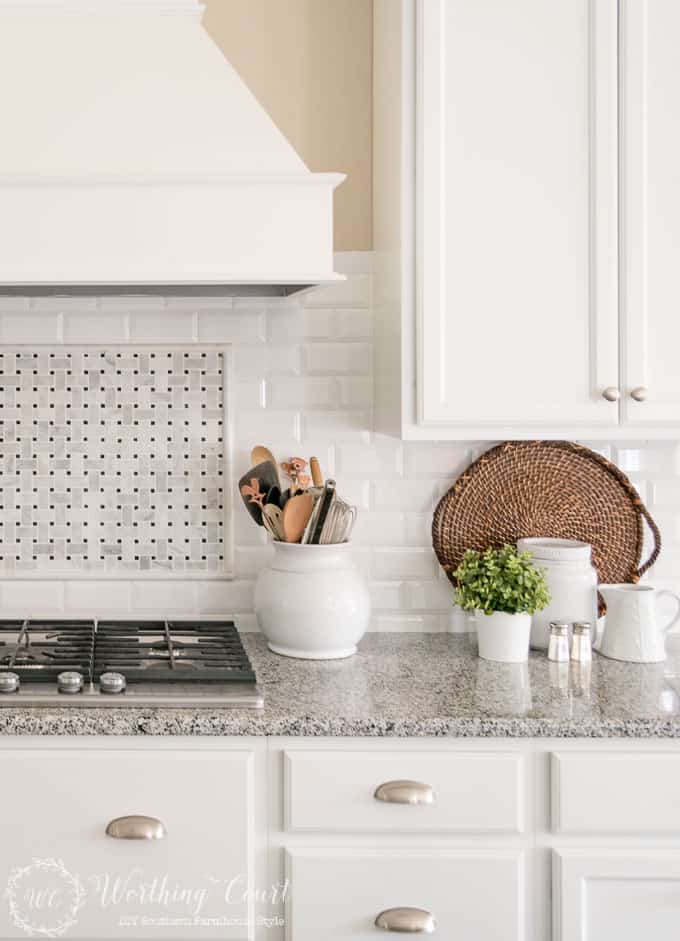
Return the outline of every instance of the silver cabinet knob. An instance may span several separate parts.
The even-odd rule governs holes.
[[[99,678],[99,684],[100,692],[105,694],[114,695],[124,692],[126,688],[126,680],[124,675],[118,672],[109,671],[101,674]]]
[[[645,386],[640,386],[633,389],[630,394],[633,399],[638,402],[643,402],[647,399],[648,395],[648,390]]]
[[[399,907],[383,911],[375,918],[375,927],[398,933],[412,933],[431,934],[435,931],[436,923],[432,914],[426,910],[412,907]]]
[[[58,674],[57,681],[58,692],[64,694],[70,695],[80,693],[83,688],[84,679],[82,674],[77,671],[63,671]]]
[[[131,815],[113,819],[106,827],[106,835],[120,839],[153,840],[165,838],[166,833],[165,828],[161,821],[153,817],[138,815]]]
[[[602,393],[603,398],[610,402],[617,402],[620,398],[620,391],[617,387],[609,386],[604,389]]]
[[[407,804],[415,805],[420,804],[432,804],[434,800],[434,794],[431,786],[420,782],[409,780],[394,780],[382,784],[374,791],[374,799],[388,803]]]
[[[20,687],[20,678],[16,673],[9,671],[0,672],[0,693],[14,693],[18,691]]]

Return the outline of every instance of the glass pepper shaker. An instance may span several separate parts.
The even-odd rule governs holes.
[[[550,625],[548,655],[548,660],[559,662],[568,661],[570,656],[569,649],[568,624],[565,622],[551,621]]]
[[[573,622],[573,629],[571,647],[571,660],[580,663],[590,662],[592,659],[591,624],[588,622]]]

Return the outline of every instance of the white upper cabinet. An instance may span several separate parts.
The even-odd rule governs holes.
[[[680,334],[671,314],[680,286],[672,281],[675,246],[680,244],[680,175],[674,172],[680,151],[680,58],[674,55],[680,35],[680,4],[671,0],[623,0],[427,0],[375,0],[375,77],[376,417],[379,430],[408,438],[593,437],[630,435],[631,424],[660,435],[676,434],[680,413],[680,385],[674,381],[672,361]],[[633,400],[640,387],[650,390],[644,403]]]
[[[418,4],[417,75],[419,110],[417,126],[418,219],[417,311],[420,339],[418,413],[420,422],[512,426],[581,423],[599,426],[617,421],[617,404],[604,399],[602,389],[617,385],[616,189],[610,171],[616,155],[616,0],[474,0],[423,0]]]
[[[630,426],[648,428],[655,425],[680,424],[680,389],[677,361],[680,344],[680,280],[678,276],[678,252],[680,248],[680,46],[680,3],[676,0],[623,0],[621,7],[621,184],[622,348],[622,394],[623,420]]]

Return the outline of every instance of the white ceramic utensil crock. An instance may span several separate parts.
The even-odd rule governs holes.
[[[518,552],[528,551],[533,556],[535,567],[544,571],[551,599],[549,605],[532,616],[531,637],[531,648],[547,651],[549,636],[549,625],[551,621],[564,621],[568,623],[578,621],[591,623],[593,640],[597,632],[598,603],[597,594],[598,573],[592,564],[590,544],[574,540],[551,538],[523,538],[517,541]]]
[[[613,585],[601,585],[600,589],[606,605],[606,614],[604,632],[597,651],[604,656],[617,660],[642,663],[653,663],[665,660],[665,633],[680,620],[680,599],[675,593],[665,590],[661,591],[647,585],[617,584]],[[676,602],[676,613],[666,625],[659,624],[657,602],[664,597],[671,597]]]
[[[368,628],[370,617],[370,599],[366,583],[353,563],[350,543],[331,545],[314,545],[273,542],[274,556],[270,564],[260,572],[255,589],[254,607],[258,622],[271,650],[282,655],[306,659],[334,659],[348,657],[356,652],[356,645]]]

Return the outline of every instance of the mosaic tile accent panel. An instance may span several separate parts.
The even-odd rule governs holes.
[[[219,349],[201,349],[60,347],[62,348],[0,349],[0,574],[28,572],[71,573],[212,573],[225,569],[224,355]]]

